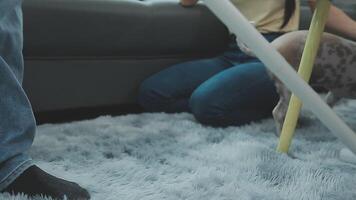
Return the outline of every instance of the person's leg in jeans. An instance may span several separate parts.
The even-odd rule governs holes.
[[[47,195],[57,198],[60,198],[66,195],[71,199],[88,199],[90,195],[76,184],[59,179],[46,173],[34,165],[27,153],[32,144],[35,133],[35,129],[36,125],[30,104],[21,86],[23,74],[22,40],[22,21],[21,0],[0,0],[0,192],[21,193],[32,195],[40,194]]]
[[[192,93],[199,85],[211,77],[233,65],[231,62],[229,62],[221,57],[216,57],[216,58],[191,61],[178,64],[157,73],[145,80],[141,85],[139,93],[139,103],[146,111],[153,112],[166,112],[170,113],[181,112],[190,112],[189,107],[189,100]]]
[[[196,60],[178,64],[157,73],[145,80],[142,84],[140,88],[138,102],[146,111],[153,112],[166,112],[170,113],[181,112],[191,112],[189,105],[189,100],[194,90],[207,80],[213,76],[231,67],[242,63],[256,61],[257,59],[247,55],[239,49],[236,43],[236,39],[233,35],[227,50],[222,54],[214,58],[208,59]],[[268,41],[272,41],[280,35],[279,33],[273,33],[264,35]]]
[[[277,93],[273,82],[267,73],[265,66],[260,62],[256,60],[256,62],[247,63],[235,66],[223,71],[209,79],[196,89],[192,95],[190,101],[190,106],[193,114],[198,121],[206,125],[219,126],[242,125],[268,117],[272,116],[272,111],[278,101],[279,97]]]
[[[235,65],[219,73],[209,79],[200,85],[193,93],[189,102],[191,111],[197,120],[204,124],[214,126],[225,126],[242,125],[268,117],[272,116],[272,111],[279,99],[274,83],[269,76],[264,65],[256,58],[248,57],[235,53],[237,48],[236,44],[231,44],[231,50],[225,53],[221,56]],[[263,36],[270,42],[279,37],[281,33],[270,33]]]

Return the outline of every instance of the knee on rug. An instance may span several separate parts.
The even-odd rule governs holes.
[[[245,122],[237,119],[239,114],[235,112],[232,116],[232,110],[224,107],[224,102],[223,104],[220,100],[224,98],[220,96],[219,97],[210,95],[207,93],[198,90],[193,93],[189,101],[189,105],[191,112],[194,116],[196,120],[200,123],[204,125],[215,127],[224,127],[234,125],[241,125],[247,122]],[[243,113],[240,114],[243,115]]]
[[[222,127],[231,125],[231,119],[229,119],[228,114],[229,113],[225,112],[222,104],[208,94],[203,92],[197,91],[195,91],[192,95],[189,101],[189,105],[191,112],[194,116],[197,121],[202,124],[215,127]]]
[[[169,101],[169,97],[164,95],[163,94],[157,86],[157,85],[159,85],[152,80],[148,79],[142,83],[139,90],[138,98],[138,102],[141,107],[150,112],[159,112],[164,111],[164,107],[168,104],[167,101]]]

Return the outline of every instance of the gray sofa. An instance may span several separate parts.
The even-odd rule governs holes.
[[[135,108],[138,88],[141,82],[148,76],[173,64],[192,59],[212,56],[221,52],[226,48],[228,40],[228,32],[224,25],[217,20],[203,4],[192,8],[185,9],[178,5],[178,0],[150,0],[144,1],[132,0],[24,0],[24,33],[25,37],[24,52],[26,66],[25,71],[24,87],[35,110],[39,117],[44,113],[50,113],[56,111],[72,111],[70,115],[77,112],[79,108],[84,112],[98,108],[107,108],[107,114],[112,114],[111,111],[123,109],[130,113],[131,108]],[[307,28],[311,17],[309,9],[303,1],[301,24],[301,29]],[[355,3],[345,5],[343,1],[336,2],[355,18],[356,16]]]

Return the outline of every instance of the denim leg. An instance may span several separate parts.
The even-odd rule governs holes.
[[[142,84],[140,88],[138,101],[140,105],[150,112],[189,112],[189,99],[193,91],[202,83],[211,77],[229,67],[233,65],[232,64],[219,56],[218,58],[196,60],[178,64],[157,73],[145,80]]]
[[[23,74],[23,68],[22,45],[23,41],[22,30],[22,21],[21,0],[0,0],[0,191],[7,187],[13,181],[25,170],[32,165],[32,161],[26,153],[32,144],[35,132],[35,122],[31,107],[27,98],[21,86]]]
[[[155,74],[144,81],[141,85],[139,92],[138,102],[146,111],[153,112],[190,112],[189,101],[191,94],[199,85],[218,73],[232,66],[242,63],[256,61],[257,59],[243,53],[238,47],[236,43],[236,38],[232,37],[230,45],[223,54],[215,58],[198,60],[181,63],[173,66]],[[263,35],[270,42],[281,34],[276,33]]]
[[[235,66],[225,70],[214,76],[205,82],[194,91],[190,100],[190,105],[192,112],[197,120],[202,123],[207,125],[216,126],[243,125],[244,124],[271,116],[273,108],[277,103],[279,98],[273,82],[268,75],[264,65],[260,62],[255,62],[251,63],[247,63]]]

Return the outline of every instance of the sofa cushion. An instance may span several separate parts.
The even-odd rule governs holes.
[[[185,9],[178,5],[178,1],[148,1],[126,0],[115,1],[111,0],[25,0],[24,5],[24,24],[25,40],[24,53],[26,58],[47,57],[138,57],[157,56],[162,57],[172,55],[203,54],[215,52],[225,48],[227,42],[227,30],[204,5],[200,5],[190,9]]]

